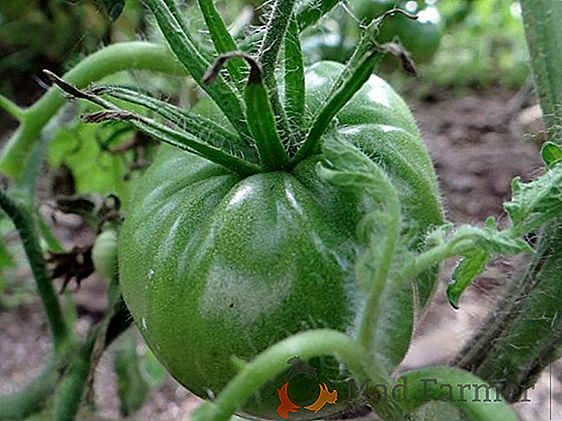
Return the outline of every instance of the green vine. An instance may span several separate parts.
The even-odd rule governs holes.
[[[69,337],[69,331],[58,300],[51,282],[47,267],[35,228],[35,223],[31,213],[25,204],[9,196],[5,190],[0,189],[0,207],[12,220],[21,238],[24,249],[26,253],[47,318],[53,338],[55,350],[61,350],[66,343]]]

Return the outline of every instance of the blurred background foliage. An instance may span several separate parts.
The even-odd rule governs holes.
[[[431,46],[422,46],[423,54],[413,54],[421,61],[423,79],[444,86],[473,86],[484,87],[494,85],[513,88],[524,82],[527,76],[526,51],[518,1],[509,0],[428,0],[408,1],[382,0],[348,0],[343,7],[338,8],[316,28],[304,35],[303,42],[310,61],[326,58],[344,60],[357,39],[357,30],[353,20],[377,15],[395,5],[420,15],[420,21],[435,20],[435,7],[441,16],[438,27],[442,36],[436,56]],[[137,0],[11,0],[0,2],[0,93],[9,97],[21,97],[21,92],[14,96],[15,89],[34,83],[28,79],[31,74],[37,76],[44,67],[57,71],[63,71],[71,67],[85,55],[109,43],[135,39],[156,37],[146,13]],[[267,3],[253,0],[218,0],[227,21],[236,26],[235,31],[243,37],[246,32],[239,27],[248,23],[258,23]],[[199,25],[200,17],[194,0],[185,0],[183,9],[187,19]],[[415,23],[389,22],[381,31],[381,41],[389,41],[392,37],[390,26],[399,26],[408,33]],[[433,30],[421,32],[418,41],[424,41],[437,36]],[[396,21],[405,19],[392,18]]]

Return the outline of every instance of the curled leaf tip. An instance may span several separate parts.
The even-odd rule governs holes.
[[[418,72],[416,66],[414,62],[411,58],[406,50],[399,44],[390,42],[391,43],[386,43],[377,47],[377,51],[387,53],[397,58],[403,70],[410,76],[417,76]]]
[[[418,16],[398,7],[395,7],[387,11],[377,18],[378,21],[381,22],[387,18],[395,15],[398,14],[404,15],[406,17],[413,20],[418,20]]]
[[[85,99],[97,103],[96,99],[96,95],[83,91],[72,85],[61,78],[54,73],[44,68],[43,72],[53,84],[57,86],[67,94],[74,98]]]
[[[218,76],[220,71],[225,64],[227,62],[232,59],[239,58],[243,59],[250,65],[250,73],[248,79],[248,83],[262,84],[262,70],[261,65],[257,59],[247,53],[240,51],[234,51],[232,52],[226,53],[219,55],[212,66],[207,71],[203,77],[203,82],[208,85],[213,83]]]

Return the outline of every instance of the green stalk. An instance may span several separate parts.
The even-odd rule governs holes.
[[[378,264],[372,284],[369,290],[363,318],[359,327],[358,335],[357,339],[364,349],[384,352],[376,342],[377,335],[374,334],[379,330],[377,325],[385,318],[381,316],[382,311],[381,301],[384,297],[386,289],[390,288],[396,292],[400,287],[389,277],[397,245],[400,238],[401,224],[401,218],[400,203],[396,191],[382,170],[379,175],[387,181],[379,185],[385,189],[383,193],[386,199],[385,204],[385,211],[388,216],[388,224],[387,235],[384,248]]]
[[[78,87],[85,87],[92,82],[119,71],[136,69],[143,70],[148,70],[176,75],[185,75],[185,72],[169,51],[163,47],[155,44],[144,42],[128,42],[109,46],[87,57],[71,70],[64,75],[64,79]],[[17,179],[21,176],[33,144],[39,137],[42,130],[66,102],[60,95],[60,91],[51,88],[43,97],[32,106],[24,111],[22,122],[15,134],[10,138],[0,158],[0,171],[6,175]]]
[[[560,275],[562,270],[562,220],[558,219],[546,226],[533,260],[524,275],[511,286],[479,330],[455,358],[452,363],[458,366],[467,368],[491,382],[498,382],[502,387],[510,384],[518,386],[505,391],[506,397],[513,401],[519,398],[525,387],[532,385],[541,371],[557,357],[557,350],[562,342],[562,323],[560,319],[562,308]],[[562,32],[559,27],[562,16],[562,2],[546,0],[521,0],[525,29],[531,57],[531,64],[541,102],[549,141],[562,146],[562,131],[560,123],[562,119]]]
[[[95,334],[91,334],[82,347],[77,357],[71,363],[66,374],[58,385],[55,398],[55,413],[54,420],[59,421],[74,421],[80,406],[85,391],[88,384],[88,376],[90,372],[92,360],[91,358],[94,347],[96,336]]]
[[[549,225],[549,230],[544,235],[529,267],[523,276],[508,287],[505,295],[482,323],[482,327],[472,337],[450,364],[467,369],[505,390],[505,397],[511,401],[516,401],[526,389],[534,384],[541,371],[556,359],[557,350],[562,342],[562,303],[560,299],[562,295],[562,284],[559,279],[562,268],[562,223],[559,221]],[[513,387],[504,388],[509,385]]]
[[[67,341],[69,336],[69,332],[61,308],[50,279],[47,267],[39,242],[35,229],[35,224],[32,215],[23,203],[19,203],[8,195],[4,190],[0,190],[0,207],[12,220],[19,234],[31,268],[36,284],[47,318],[50,329],[52,334],[55,351],[59,351]]]
[[[16,119],[22,121],[25,117],[25,110],[24,110],[16,104],[4,96],[0,94],[0,109],[2,109]]]
[[[298,30],[299,34],[311,26],[317,23],[320,19],[331,11],[335,6],[339,4],[341,0],[310,0],[297,8],[296,13],[295,13],[298,25]],[[251,51],[253,46],[260,42],[263,37],[263,33],[259,32],[255,32],[239,42],[239,48],[243,51]]]
[[[562,6],[559,1],[545,0],[521,0],[521,4],[527,40],[531,56],[531,66],[539,96],[549,140],[562,146],[562,32],[559,27],[562,20]]]
[[[517,417],[513,410],[499,398],[496,399],[495,389],[489,386],[479,378],[463,370],[449,367],[432,367],[406,372],[397,379],[396,384],[405,384],[404,388],[396,388],[401,392],[405,392],[396,399],[402,401],[401,408],[406,414],[411,414],[418,408],[431,401],[445,401],[463,412],[470,421],[518,421]],[[387,419],[399,420],[408,419],[403,415],[398,418],[391,416]],[[377,411],[377,402],[374,407]],[[486,399],[488,393],[490,399]]]
[[[269,379],[287,369],[287,360],[296,355],[304,359],[321,356],[332,355],[346,363],[357,378],[365,380],[370,375],[373,380],[381,380],[385,377],[374,373],[381,368],[366,364],[365,355],[352,339],[343,333],[327,329],[321,330],[311,330],[294,335],[272,346],[257,356],[251,363],[239,363],[241,370],[236,376],[223,390],[214,402],[208,402],[199,407],[192,417],[192,421],[228,421],[233,413],[241,408],[252,394],[257,390]]]

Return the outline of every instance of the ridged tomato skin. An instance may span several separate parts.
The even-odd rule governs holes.
[[[301,162],[290,172],[269,172],[243,178],[202,158],[168,147],[162,147],[155,162],[140,181],[119,237],[120,282],[126,302],[140,331],[155,354],[177,380],[202,398],[215,397],[237,372],[232,357],[250,360],[269,346],[295,333],[309,329],[330,328],[355,335],[365,297],[354,280],[354,259],[362,247],[356,236],[356,227],[361,215],[362,198],[327,185],[316,173],[316,165],[323,158],[317,154]],[[382,80],[374,76],[338,115],[337,122],[327,135],[346,136],[385,166],[401,188],[407,218],[414,218],[416,232],[420,234],[443,219],[431,163],[409,110],[397,94]],[[317,369],[320,380],[339,392],[338,405],[328,405],[317,414],[303,410],[290,419],[313,419],[344,410],[349,406],[346,374],[334,358],[317,358],[309,362]],[[336,63],[322,61],[306,71],[307,111],[312,114],[319,106],[343,66]],[[282,419],[275,412],[279,403],[277,391],[286,381],[285,373],[272,379],[244,407],[243,414],[264,419]],[[312,404],[318,394],[318,385],[302,379],[289,383],[290,398],[300,406]],[[402,359],[410,339],[411,325],[404,323],[404,337],[396,345],[396,357],[388,364],[395,365]],[[435,274],[428,274],[418,281],[422,305],[427,300],[434,286]],[[410,291],[402,291],[403,299],[402,318],[412,318],[414,305]]]

